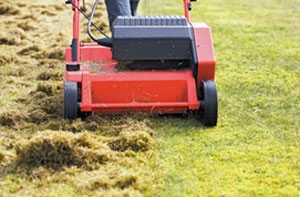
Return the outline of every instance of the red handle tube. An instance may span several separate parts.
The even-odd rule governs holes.
[[[189,10],[189,6],[191,2],[191,0],[184,0],[184,8],[185,16],[188,22],[190,23],[191,22]]]
[[[75,6],[72,7],[74,13],[73,14],[73,32],[72,49],[72,61],[75,62],[79,62],[80,60],[80,13],[78,9],[75,9],[75,7],[76,6],[77,7],[79,8],[80,6],[80,0],[72,0],[74,4]]]

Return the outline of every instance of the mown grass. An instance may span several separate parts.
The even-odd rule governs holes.
[[[219,122],[216,128],[205,128],[193,120],[179,117],[167,117],[157,120],[157,125],[159,146],[157,159],[164,170],[164,182],[161,196],[298,196],[300,192],[300,163],[299,159],[300,151],[299,127],[300,117],[300,17],[300,2],[295,0],[272,0],[250,1],[230,0],[226,1],[218,0],[204,0],[193,4],[192,20],[207,23],[212,29],[217,62],[216,80],[219,99]],[[181,14],[182,10],[180,2],[169,0],[162,2],[158,0],[148,1],[147,12],[153,15],[167,15]]]

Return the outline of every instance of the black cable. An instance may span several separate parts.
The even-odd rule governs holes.
[[[72,0],[71,2],[72,4],[75,8],[76,9],[90,22],[93,17],[91,17],[89,18],[85,12],[80,8],[76,6],[73,2]],[[91,26],[92,24],[94,28],[95,26],[96,30],[97,30],[103,35],[107,38],[110,38],[106,33],[99,28],[92,22],[91,21]],[[94,5],[96,8],[95,4]],[[93,39],[92,36],[91,38]],[[99,0],[98,1],[99,3]],[[98,3],[97,4],[98,6]]]
[[[89,20],[87,31],[88,34],[93,41],[98,42],[98,38],[97,40],[93,35],[91,31],[91,26],[92,22],[95,12],[97,6],[99,2],[99,0],[96,0],[93,6],[91,14]]]

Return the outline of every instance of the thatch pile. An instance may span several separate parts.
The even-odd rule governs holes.
[[[127,150],[131,150],[137,152],[141,151],[145,151],[149,150],[152,146],[153,144],[153,140],[149,133],[148,133],[144,131],[138,131],[134,132],[128,131],[122,131],[119,135],[114,141],[110,142],[109,146],[110,146],[112,150],[120,151],[123,152]]]
[[[13,15],[18,14],[20,13],[19,9],[15,6],[11,4],[6,2],[7,1],[2,1],[4,2],[0,2],[0,15]]]
[[[97,196],[102,197],[108,197],[106,196],[113,197],[141,197],[143,196],[139,191],[131,189],[127,189],[123,190],[119,189],[112,189],[110,190],[109,190],[97,193]]]
[[[138,182],[138,177],[135,175],[129,172],[125,172],[127,173],[121,174],[117,177],[110,177],[106,175],[96,177],[90,180],[88,180],[88,184],[87,185],[90,189],[95,190],[101,188],[107,189],[109,190],[113,188],[117,188],[124,189],[131,187],[133,188],[137,188]]]
[[[47,70],[42,72],[37,76],[36,80],[37,78],[37,80],[46,81],[51,80],[58,81],[62,79],[62,73],[55,71],[49,70],[51,71]]]
[[[72,39],[72,31],[70,18],[72,11],[70,6],[53,0],[49,1],[35,1],[7,0],[0,3],[0,15],[1,19],[0,28],[4,31],[0,32],[0,52],[1,84],[2,91],[0,102],[0,128],[1,132],[0,141],[0,173],[2,177],[0,184],[0,195],[8,196],[12,195],[23,196],[29,195],[44,196],[50,193],[58,195],[57,188],[66,187],[66,190],[73,191],[75,196],[140,196],[146,190],[151,190],[151,187],[145,188],[148,177],[149,168],[145,164],[148,158],[147,150],[151,152],[153,132],[149,116],[90,116],[84,120],[80,119],[71,121],[63,119],[63,91],[64,49],[69,46]],[[94,22],[99,28],[109,32],[104,5],[102,1],[95,15]],[[86,33],[86,21],[82,16],[81,23],[82,38],[83,42],[92,42]],[[87,0],[86,13],[90,13],[93,1]],[[102,36],[92,27],[93,34],[98,37]]]
[[[55,169],[59,169],[65,166],[75,166],[83,168],[91,169],[95,168],[99,164],[104,164],[109,160],[113,159],[113,153],[107,145],[102,142],[97,140],[92,134],[86,133],[77,134],[62,132],[47,131],[38,133],[37,135],[30,139],[19,142],[15,148],[16,152],[16,158],[18,166],[24,166],[29,168],[33,168],[43,166],[49,168]]]
[[[0,152],[0,163],[4,160],[5,156],[5,155],[1,150]]]

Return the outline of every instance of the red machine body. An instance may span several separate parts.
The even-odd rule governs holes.
[[[112,49],[97,44],[81,43],[79,34],[80,32],[80,14],[78,10],[73,8],[74,12],[73,21],[73,38],[72,47],[66,48],[66,65],[75,65],[80,68],[75,71],[66,69],[64,76],[64,82],[76,82],[80,88],[78,101],[80,104],[80,112],[89,112],[105,114],[118,114],[128,112],[142,111],[160,113],[185,113],[189,110],[199,110],[200,106],[199,91],[202,82],[206,80],[214,80],[215,76],[215,65],[216,65],[210,28],[206,24],[200,23],[190,23],[189,8],[190,0],[184,0],[185,15],[188,22],[193,26],[197,54],[198,66],[196,76],[191,69],[169,70],[133,70],[119,71],[116,69],[117,61],[112,59]],[[72,0],[78,8],[80,0]]]

